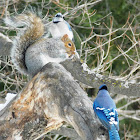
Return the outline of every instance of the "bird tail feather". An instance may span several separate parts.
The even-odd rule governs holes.
[[[112,125],[111,129],[109,131],[109,136],[110,140],[120,140],[119,134],[117,129],[116,129],[115,125]]]

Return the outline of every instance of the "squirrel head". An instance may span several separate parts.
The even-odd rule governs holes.
[[[61,39],[63,41],[66,48],[66,50],[70,58],[72,55],[75,55],[75,51],[76,51],[74,43],[73,44],[72,39],[71,41],[66,33]]]

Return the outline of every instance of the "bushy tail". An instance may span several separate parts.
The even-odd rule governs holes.
[[[112,125],[111,129],[109,131],[109,136],[110,140],[120,140],[119,134],[117,129],[116,129],[115,125]]]
[[[27,13],[29,14],[20,15],[16,17],[14,23],[12,20],[11,25],[12,26],[21,26],[21,27],[25,26],[26,27],[22,28],[21,29],[17,35],[17,37],[15,38],[11,52],[11,54],[12,60],[18,70],[23,73],[27,74],[27,69],[25,63],[25,53],[28,47],[34,43],[37,40],[43,36],[44,32],[44,24],[43,24],[41,19],[35,15],[31,13]],[[10,23],[11,22],[7,23],[10,24]]]

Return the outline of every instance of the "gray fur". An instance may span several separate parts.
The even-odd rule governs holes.
[[[25,58],[25,62],[27,69],[28,73],[33,76],[45,65],[50,62],[58,62],[58,63],[63,61],[67,59],[68,59],[68,53],[67,55],[66,50],[64,44],[60,39],[46,38],[47,39],[42,39],[31,45],[26,51]]]

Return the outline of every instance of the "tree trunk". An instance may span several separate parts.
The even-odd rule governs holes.
[[[68,71],[66,71],[64,67],[59,64],[55,63],[49,63],[43,67],[41,71],[35,76],[33,78],[27,85],[22,92],[17,95],[7,106],[5,109],[0,112],[0,133],[1,139],[6,140],[12,140],[16,139],[21,140],[33,140],[50,131],[59,128],[65,122],[73,126],[76,131],[83,140],[96,140],[98,136],[98,138],[104,137],[104,139],[107,139],[108,135],[106,131],[96,120],[92,106],[92,103],[85,92],[81,89],[77,82],[76,82]]]

